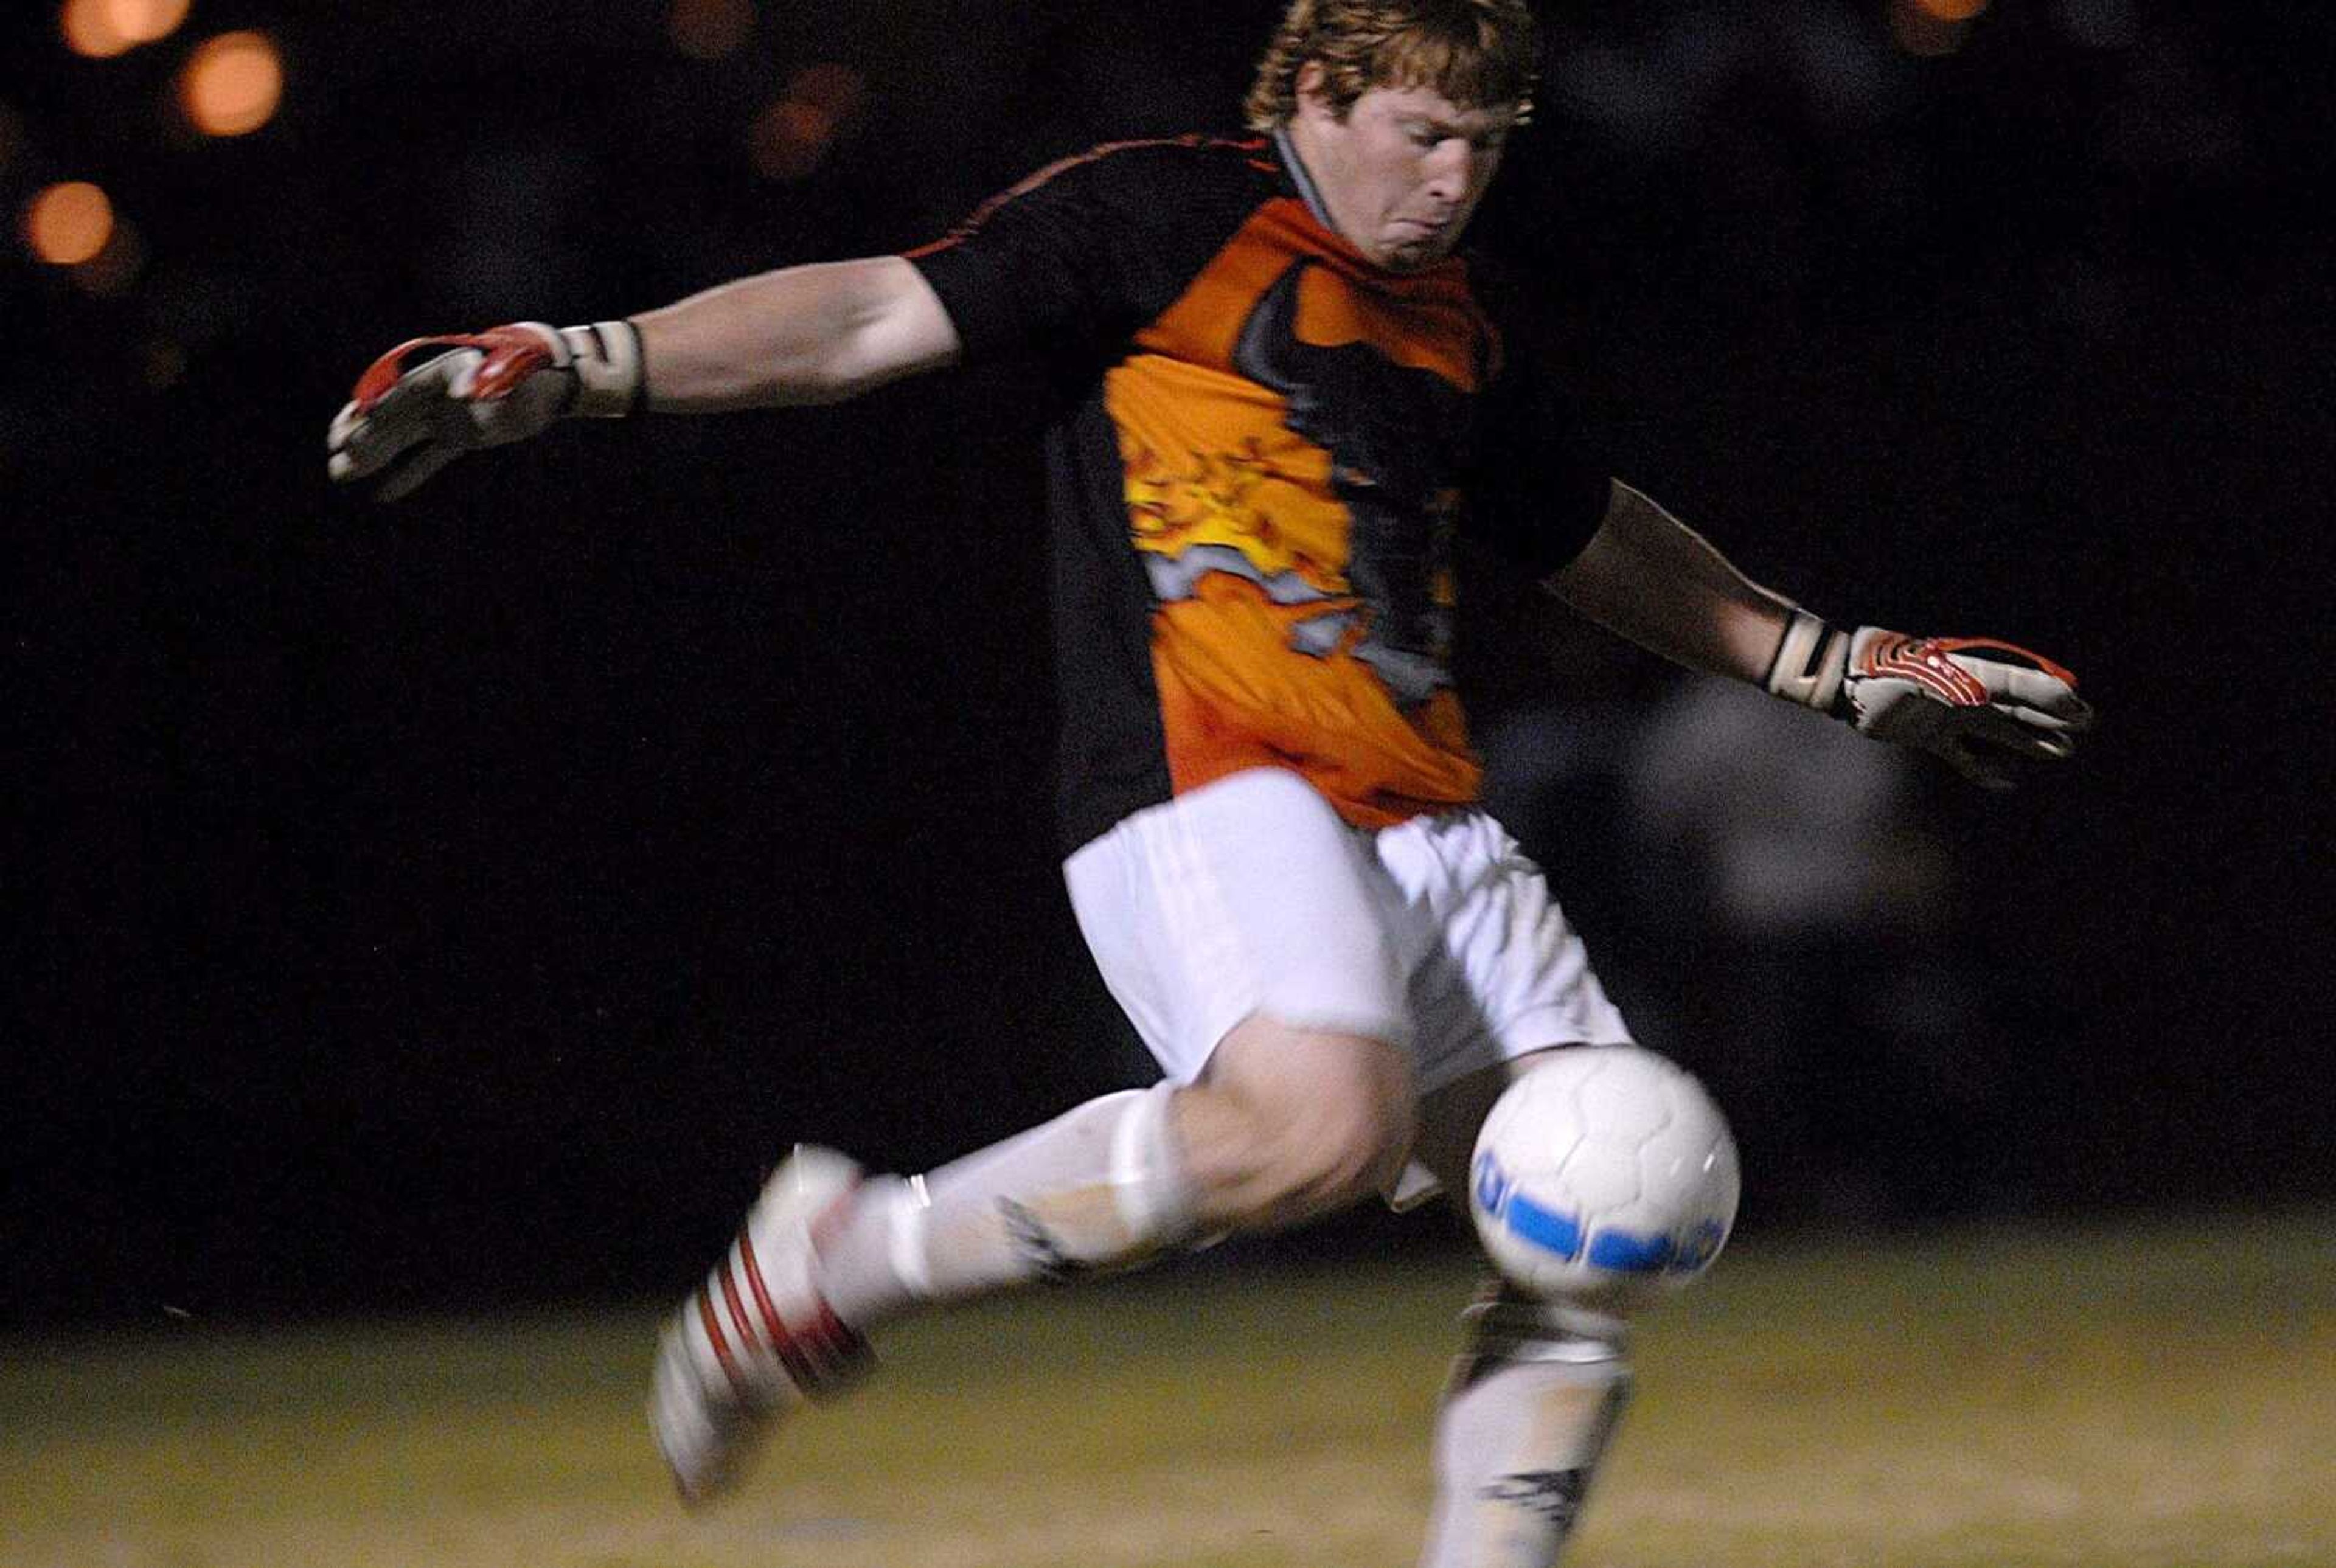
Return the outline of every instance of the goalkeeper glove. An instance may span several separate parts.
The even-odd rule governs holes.
[[[2078,696],[2073,673],[2014,644],[1983,638],[1916,638],[1873,626],[1844,632],[1796,608],[1765,683],[1768,692],[1841,718],[1869,737],[1932,751],[1983,788],[2012,788],[2017,758],[2064,759],[2073,752],[2073,736],[2092,724],[2092,709]]]
[[[466,451],[513,442],[540,433],[560,416],[621,417],[638,411],[646,399],[639,335],[628,320],[557,329],[535,321],[497,326],[482,333],[414,339],[384,354],[366,370],[328,431],[328,473],[343,482],[380,475],[375,497],[385,502],[404,496]],[[406,369],[408,358],[424,350],[441,351]]]

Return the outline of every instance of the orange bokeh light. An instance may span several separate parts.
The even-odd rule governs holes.
[[[125,53],[136,41],[115,24],[112,0],[66,0],[59,14],[59,31],[65,44],[73,53],[90,58],[110,58]]]
[[[667,15],[667,33],[679,53],[695,59],[710,60],[726,57],[743,45],[752,33],[755,18],[751,0],[674,0]]]
[[[132,44],[155,42],[169,35],[184,22],[190,8],[190,0],[102,0],[101,7],[112,31]]]
[[[1972,20],[1987,8],[1990,0],[1915,0],[1921,9],[1941,21],[1960,23]]]
[[[82,180],[53,184],[35,194],[24,209],[23,229],[29,247],[42,261],[57,266],[77,266],[100,255],[115,229],[112,204],[100,187]]]
[[[815,170],[827,151],[836,127],[832,114],[816,105],[796,99],[786,99],[768,105],[754,121],[749,135],[750,154],[754,169],[766,179],[793,181],[806,177]]]
[[[272,119],[280,102],[283,85],[282,64],[275,44],[263,33],[239,31],[213,37],[198,47],[182,70],[179,82],[180,103],[191,125],[205,134],[222,137],[242,135],[259,129]]]

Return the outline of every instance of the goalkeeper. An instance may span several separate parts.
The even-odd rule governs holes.
[[[1244,137],[1118,143],[1041,171],[920,251],[751,276],[637,317],[562,329],[530,323],[404,345],[370,369],[329,432],[331,474],[400,496],[467,451],[538,435],[557,422],[837,402],[901,377],[998,355],[1035,357],[1056,398],[1047,445],[1065,879],[1095,960],[1166,1075],[921,1176],[868,1175],[839,1154],[803,1148],[774,1175],[732,1247],[667,1325],[652,1379],[651,1424],[685,1498],[712,1496],[789,1410],[843,1390],[871,1364],[871,1337],[906,1312],[1010,1286],[1126,1267],[1210,1236],[1290,1226],[1376,1194],[1404,1203],[1457,1180],[1485,1107],[1535,1052],[1630,1038],[1539,872],[1477,804],[1479,772],[1450,675],[1454,541],[1472,535],[1577,611],[1687,667],[1737,677],[1876,738],[1930,749],[1985,786],[2005,787],[2026,761],[2063,759],[2089,716],[2066,671],[2008,644],[1835,626],[1747,579],[1653,501],[1581,456],[1544,369],[1521,350],[1457,247],[1529,103],[1536,42],[1523,0],[1294,0],[1259,67]],[[1626,1324],[1498,1292],[1468,1313],[1468,1342],[1440,1412],[1427,1568],[1526,1567],[1556,1560],[1627,1391]]]

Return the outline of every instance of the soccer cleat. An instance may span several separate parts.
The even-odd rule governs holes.
[[[649,1404],[651,1427],[685,1503],[707,1502],[735,1481],[762,1437],[795,1407],[847,1392],[871,1368],[873,1358],[866,1339],[837,1318],[812,1279],[816,1234],[846,1213],[862,1175],[859,1165],[834,1151],[804,1144],[773,1174],[725,1258],[670,1319],[661,1336]]]

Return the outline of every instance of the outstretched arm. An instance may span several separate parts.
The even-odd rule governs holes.
[[[529,321],[465,335],[416,339],[390,351],[367,370],[328,432],[328,472],[341,482],[377,477],[382,500],[402,497],[464,452],[532,437],[563,416],[619,417],[639,411],[706,412],[841,401],[900,377],[954,363],[959,352],[959,335],[937,296],[910,261],[891,257],[788,268],[736,280],[636,318],[559,329]]]
[[[1748,580],[1708,541],[1645,495],[1619,481],[1612,482],[1611,502],[1598,531],[1578,558],[1546,581],[1549,589],[1572,609],[1631,641],[1689,668],[1755,682],[1765,679],[1794,607],[1786,599]]]
[[[1714,547],[1645,496],[1617,480],[1601,528],[1580,555],[1546,584],[1567,605],[1634,642],[1689,667],[1758,684],[1772,694],[1848,722],[1870,737],[1932,750],[1985,788],[2010,788],[2016,758],[2063,760],[2093,717],[2069,671],[2017,645],[1981,638],[1915,638],[1872,626],[1838,629],[1743,576]]]
[[[959,336],[938,297],[910,261],[888,257],[788,268],[736,280],[633,318],[642,351],[647,406],[655,411],[695,413],[842,401],[899,378],[952,364],[959,352]]]

